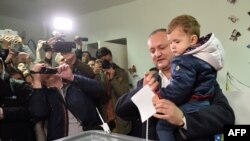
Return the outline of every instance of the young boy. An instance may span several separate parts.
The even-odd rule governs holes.
[[[216,80],[217,71],[223,67],[223,59],[224,51],[222,46],[219,40],[211,33],[205,36],[200,38],[200,26],[196,19],[189,15],[183,15],[175,17],[168,26],[167,31],[167,36],[171,43],[170,47],[175,57],[173,59],[171,63],[171,73],[170,84],[166,87],[160,89],[160,94],[162,98],[168,99],[172,101],[183,110],[184,114],[189,114],[197,111],[210,105],[209,99],[213,97],[214,89],[214,84]],[[176,128],[165,121],[159,120],[157,127],[157,133],[160,141],[174,141],[175,139],[172,133]]]

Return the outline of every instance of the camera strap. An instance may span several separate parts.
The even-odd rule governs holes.
[[[32,70],[30,70],[31,75],[32,74],[37,74],[41,72],[36,72]]]

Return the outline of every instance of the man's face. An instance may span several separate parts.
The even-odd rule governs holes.
[[[194,43],[192,39],[193,36],[196,36],[194,35],[190,35],[186,33],[185,33],[181,27],[176,27],[171,33],[167,35],[168,38],[171,43],[171,50],[175,56],[177,56],[183,54],[186,50],[187,48],[196,43],[196,42]]]
[[[54,86],[55,82],[56,84],[58,80],[59,82],[61,79],[59,75],[57,74],[41,74],[41,83],[46,86],[49,87]]]
[[[90,68],[94,69],[95,65],[95,61],[94,60],[90,60],[88,63],[88,64],[90,67]]]
[[[89,61],[90,57],[88,53],[82,53],[82,62],[88,63],[87,62]]]
[[[74,64],[76,60],[76,56],[75,53],[71,52],[67,53],[61,53],[62,57],[63,55],[64,61],[64,62],[70,66],[74,66],[72,65]]]
[[[148,46],[151,57],[156,67],[160,70],[164,70],[170,68],[170,62],[172,58],[172,53],[170,47],[170,42],[168,40],[166,32],[164,32],[160,31],[150,36],[148,40]]]

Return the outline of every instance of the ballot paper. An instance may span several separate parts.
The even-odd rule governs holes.
[[[139,110],[141,118],[142,123],[143,122],[147,120],[149,118],[156,113],[156,111],[154,107],[152,102],[152,98],[155,94],[154,93],[148,85],[145,85],[142,89],[137,92],[131,99],[135,105],[136,105]]]

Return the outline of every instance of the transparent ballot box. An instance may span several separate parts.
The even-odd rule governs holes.
[[[55,141],[146,141],[146,139],[139,138],[125,135],[114,133],[108,134],[101,130],[92,130],[90,131],[86,131],[81,133],[77,135],[65,137],[57,140]],[[150,141],[152,141],[151,139]]]

